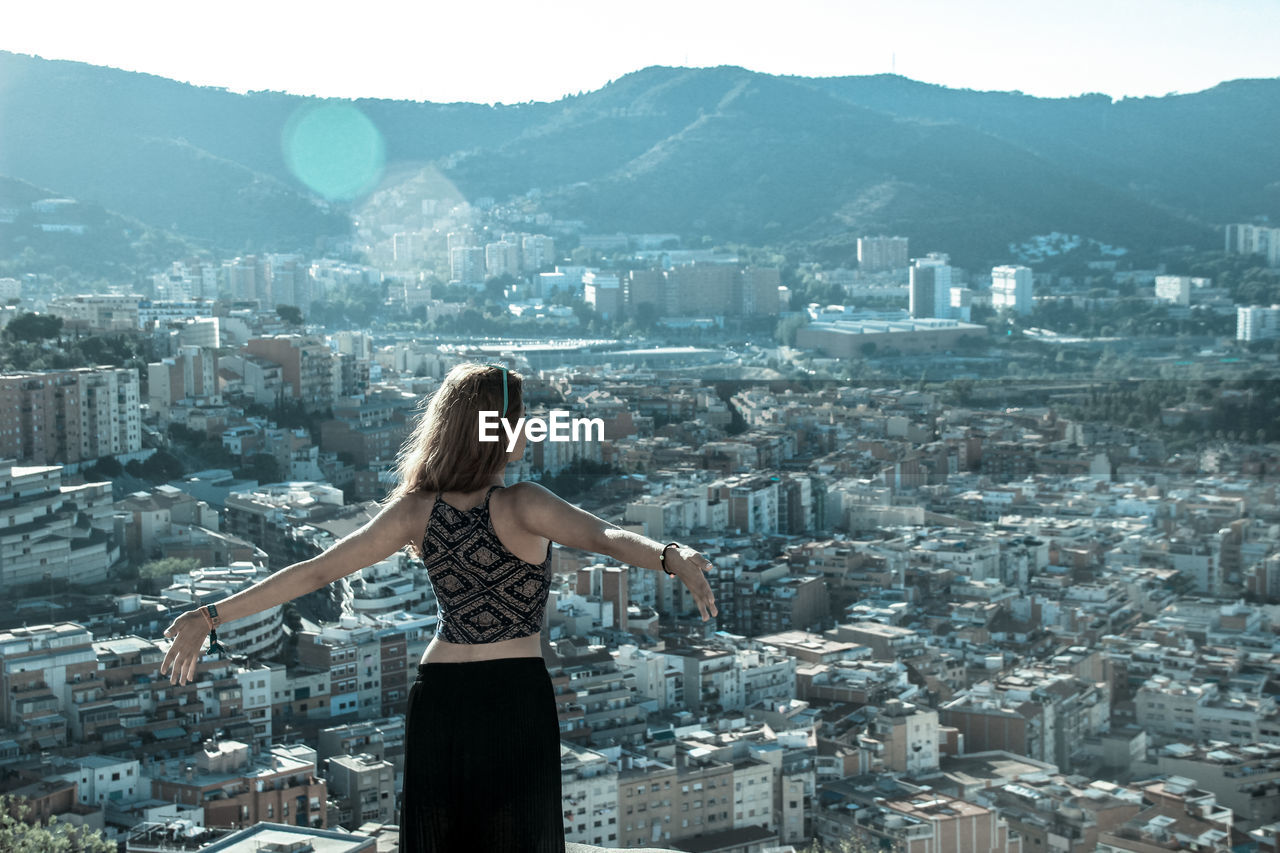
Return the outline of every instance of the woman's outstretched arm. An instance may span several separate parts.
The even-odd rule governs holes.
[[[644,568],[661,569],[664,544],[611,523],[560,498],[539,484],[531,482],[520,482],[510,488],[518,494],[514,512],[517,522],[528,531],[567,546],[606,555],[623,562]],[[712,591],[704,573],[712,567],[711,562],[695,549],[687,546],[667,550],[666,568],[682,580],[690,591],[702,614],[704,621],[718,614]]]
[[[230,622],[285,603],[314,591],[357,570],[376,563],[416,540],[421,531],[416,528],[422,523],[420,500],[411,494],[387,504],[378,514],[359,529],[335,543],[320,555],[285,567],[259,582],[216,603],[218,615],[223,622]],[[170,673],[172,683],[184,683],[193,676],[209,626],[198,608],[181,613],[164,633],[174,641],[160,667],[161,676]]]

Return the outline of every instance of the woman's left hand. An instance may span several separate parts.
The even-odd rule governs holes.
[[[168,672],[172,684],[185,684],[194,679],[196,667],[202,655],[201,649],[209,632],[208,623],[198,610],[191,610],[180,614],[164,632],[164,636],[173,641],[160,667],[160,673],[162,677]]]

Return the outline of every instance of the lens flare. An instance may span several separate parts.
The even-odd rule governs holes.
[[[376,187],[382,176],[385,164],[385,144],[381,134],[371,120],[353,105],[341,101],[304,105],[291,115],[283,130],[282,147],[286,164],[295,177],[314,192],[328,200],[339,201],[355,199],[366,194]]]

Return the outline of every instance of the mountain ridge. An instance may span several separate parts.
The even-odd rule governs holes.
[[[280,143],[288,119],[303,107],[328,103],[353,104],[377,127],[385,147],[386,174],[404,182],[426,169],[453,184],[461,198],[511,198],[539,189],[544,207],[559,218],[584,220],[589,230],[672,231],[697,241],[763,243],[801,248],[816,244],[847,254],[856,233],[903,233],[920,251],[943,250],[969,264],[1003,260],[1009,243],[1057,229],[1143,250],[1168,245],[1215,246],[1217,225],[1280,213],[1280,78],[1228,81],[1197,93],[1113,100],[1104,94],[1052,100],[1019,93],[951,89],[895,75],[816,78],[765,74],[734,66],[697,69],[653,65],[627,74],[596,90],[546,102],[498,105],[376,99],[329,99],[269,92],[241,93],[64,60],[44,60],[0,51],[0,117],[18,116],[0,123],[0,173],[71,195],[228,251],[303,248],[351,233],[350,216],[360,206],[319,199],[289,171]]]

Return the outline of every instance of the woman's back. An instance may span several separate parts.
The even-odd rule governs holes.
[[[510,657],[541,656],[541,632],[551,580],[549,540],[521,529],[514,519],[518,489],[491,485],[477,492],[440,492],[427,501],[421,555],[437,598],[439,619],[435,636],[422,658],[422,663],[471,661]]]

